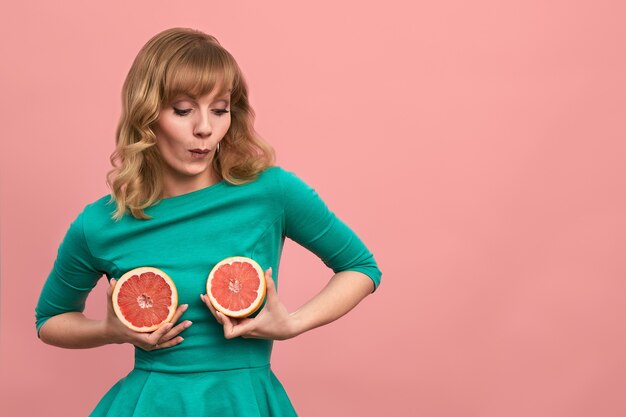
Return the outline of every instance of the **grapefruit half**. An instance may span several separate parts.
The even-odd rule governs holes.
[[[112,294],[112,302],[114,310],[119,320],[132,330],[139,332],[150,332],[155,330],[162,324],[171,320],[176,310],[178,302],[178,294],[173,281],[166,273],[159,269],[152,267],[139,267],[125,273],[117,282]]]
[[[230,317],[239,318],[246,317],[254,313],[263,303],[266,293],[266,285],[264,272],[259,264],[251,258],[240,256],[226,258],[216,264],[209,274],[207,281],[207,294],[213,306],[222,313]]]

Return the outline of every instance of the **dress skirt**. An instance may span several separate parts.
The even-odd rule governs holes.
[[[110,389],[96,406],[89,417],[181,417],[186,416],[201,417],[289,417],[297,415],[282,385],[271,370],[270,365],[229,370],[183,373],[175,373],[134,369]]]

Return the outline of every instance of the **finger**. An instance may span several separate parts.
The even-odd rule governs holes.
[[[164,324],[163,325],[153,332],[149,334],[148,339],[148,343],[152,345],[156,345],[163,337],[168,331],[172,329],[173,325],[173,323],[169,322]]]
[[[163,336],[160,339],[164,341],[169,340],[173,338],[189,327],[193,324],[191,320],[186,320],[174,327]]]
[[[107,314],[112,315],[116,314],[114,312],[112,296],[113,291],[115,286],[117,282],[114,278],[112,278],[109,284],[110,284],[107,288]]]
[[[156,344],[149,347],[149,350],[154,350],[166,348],[176,345],[185,340],[182,336],[178,336],[165,342]]]
[[[220,312],[217,313],[224,322],[224,334],[227,339],[230,339],[241,336],[249,336],[254,329],[255,322],[254,324],[253,319],[246,318],[238,319],[232,318],[225,315]]]
[[[117,281],[113,278],[109,281],[109,285],[107,289],[107,295],[110,296],[111,296],[114,288]]]
[[[269,304],[270,300],[272,302],[278,298],[275,283],[272,277],[272,272],[271,267],[266,271],[265,275],[266,279],[266,289],[268,301]]]
[[[188,308],[188,304],[183,304],[178,307],[174,315],[170,321],[170,322],[174,323],[178,322],[178,321],[182,315]]]
[[[217,321],[221,324],[223,324],[218,315],[217,316],[217,311],[210,301],[210,300],[207,295],[203,294],[200,295],[200,296],[202,300],[207,306]]]
[[[215,313],[215,309],[214,307],[210,301],[209,297],[205,294],[200,294],[200,297],[201,299],[209,309],[212,313]]]
[[[219,321],[223,324],[224,328],[224,334],[225,338],[229,339],[235,337],[234,332],[235,324],[231,318],[225,315],[218,311],[216,313],[218,320]]]

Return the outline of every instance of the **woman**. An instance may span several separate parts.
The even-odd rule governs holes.
[[[381,274],[371,253],[353,231],[330,211],[315,191],[293,173],[274,165],[274,150],[255,133],[246,83],[233,57],[211,36],[192,29],[172,28],[155,35],[139,52],[124,83],[122,115],[117,131],[117,147],[110,159],[114,167],[107,177],[112,193],[86,206],[69,227],[36,308],[38,336],[47,344],[68,348],[88,348],[113,343],[132,343],[135,347],[135,368],[109,390],[93,410],[92,416],[168,415],[217,416],[296,416],[289,398],[269,366],[273,340],[288,339],[341,317],[379,286]],[[135,333],[116,318],[109,300],[106,320],[90,320],[82,314],[87,296],[103,274],[109,279],[109,298],[119,276],[139,266],[153,266],[166,272],[176,284],[180,304],[172,320],[151,333]],[[236,255],[252,257],[264,268],[268,285],[265,306],[254,318],[232,319],[216,311],[204,294],[207,274],[219,260]],[[279,300],[276,290],[281,250],[286,236],[318,255],[335,273],[325,288],[296,311],[290,313]]]

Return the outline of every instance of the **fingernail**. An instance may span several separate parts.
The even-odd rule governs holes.
[[[186,311],[188,307],[188,304],[184,304],[182,308],[182,311]]]
[[[272,273],[272,267],[269,267],[269,272]]]
[[[192,321],[187,321],[184,325],[185,328],[187,328],[191,326],[192,325]]]
[[[184,341],[184,338],[183,337],[179,337],[179,342],[180,342]]]

